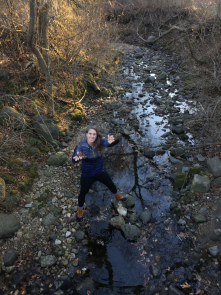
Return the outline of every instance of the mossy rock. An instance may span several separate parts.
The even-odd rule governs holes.
[[[174,208],[174,210],[173,210],[176,215],[180,215],[182,212],[183,211],[179,208]]]
[[[31,216],[33,218],[34,218],[38,217],[39,213],[38,215],[38,211],[32,211]]]
[[[10,190],[9,193],[9,195],[20,195],[20,192],[17,190]]]
[[[74,112],[73,112],[69,114],[71,118],[71,120],[76,121],[81,121],[82,119],[82,115],[83,117],[82,111],[78,109],[75,109]]]
[[[180,199],[180,201],[184,202],[184,204],[189,204],[195,201],[196,199],[196,197],[193,193],[188,191],[187,193],[186,191]]]
[[[37,165],[33,165],[29,166],[26,170],[28,171],[29,175],[30,178],[34,178],[38,176],[38,170]]]
[[[0,177],[4,180],[6,184],[12,184],[10,183],[14,184],[18,184],[18,180],[14,177],[9,174],[5,173],[4,173],[0,175]]]
[[[40,152],[45,153],[51,152],[50,151],[50,150],[48,146],[46,145],[40,145],[39,148]]]
[[[81,110],[79,111],[83,112],[83,107],[81,105],[79,105],[75,107],[77,108],[75,109]]]
[[[206,172],[205,171],[202,167],[193,167],[192,169],[191,167],[188,173],[190,176],[197,174],[201,175],[202,172]]]
[[[28,192],[31,188],[31,186],[26,184],[25,182],[19,182],[19,190],[23,192]]]
[[[35,199],[39,202],[44,202],[45,201],[45,197],[43,196],[41,196]]]
[[[189,136],[185,134],[180,134],[179,136],[179,140],[180,139],[184,141],[189,139]]]
[[[180,189],[184,187],[185,187],[185,186],[187,183],[188,178],[186,174],[184,173],[179,173],[181,174],[177,174],[175,177],[174,184],[174,188],[178,188]]]

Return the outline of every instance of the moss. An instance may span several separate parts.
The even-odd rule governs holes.
[[[180,201],[184,202],[184,204],[189,204],[195,201],[196,200],[196,196],[191,192],[187,191],[187,193],[186,191],[180,199]]]
[[[18,190],[10,190],[9,193],[9,195],[19,195],[20,194]]]
[[[33,211],[31,214],[31,215],[32,218],[36,218],[38,216],[38,212],[37,211]]]
[[[40,145],[39,148],[40,152],[44,153],[48,153],[50,150],[48,146],[46,145]]]
[[[175,177],[174,184],[174,188],[178,188],[180,189],[184,187],[187,183],[187,179],[188,179],[187,175],[184,173],[179,173],[181,174],[177,174]]]
[[[204,171],[206,171],[201,167],[194,167],[190,169],[188,174],[191,176],[191,175],[200,174]]]
[[[30,178],[34,178],[38,176],[38,170],[37,165],[34,164],[28,167],[27,168],[26,170],[28,171],[29,175]]]
[[[0,177],[4,180],[6,184],[10,184],[10,183],[14,184],[18,184],[18,183],[17,179],[9,174],[5,173],[4,173],[0,175]]]
[[[71,113],[70,114],[71,119],[74,121],[81,121],[82,119],[82,113],[79,109],[75,109],[75,111]]]
[[[41,196],[36,199],[38,202],[44,202],[45,201],[45,197]]]
[[[179,138],[184,141],[189,139],[189,136],[185,134],[181,134],[180,133]]]
[[[49,189],[45,189],[45,193],[48,194],[51,192]]]
[[[65,97],[69,98],[74,96],[74,92],[75,90],[74,85],[71,85],[67,88],[69,89],[66,89],[65,93]]]
[[[15,88],[13,84],[11,83],[6,83],[3,88],[3,91],[7,94],[13,94],[15,92]]]

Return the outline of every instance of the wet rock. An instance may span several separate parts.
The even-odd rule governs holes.
[[[145,224],[147,224],[150,220],[152,215],[151,212],[146,210],[147,211],[142,212],[139,217],[141,221]]]
[[[51,213],[50,213],[45,217],[43,218],[42,223],[44,226],[49,226],[53,224],[55,224],[55,223],[57,219],[58,218]]]
[[[190,168],[188,167],[183,166],[182,169],[182,173],[186,173],[187,174],[189,172]]]
[[[176,287],[172,285],[170,285],[169,288],[169,295],[185,295],[185,293],[181,291]]]
[[[221,186],[221,177],[219,177],[215,179],[212,183],[213,184],[217,184],[215,185]]]
[[[123,131],[124,134],[127,135],[133,134],[134,132],[130,130],[124,128]]]
[[[80,231],[76,231],[75,233],[75,237],[77,241],[83,240],[85,236],[85,233],[84,232],[79,230]]]
[[[178,205],[174,200],[170,205],[170,210],[172,210],[178,207]]]
[[[176,223],[181,226],[182,226],[186,225],[186,221],[182,219],[181,219]]]
[[[19,191],[15,190],[11,190],[6,196],[6,197],[2,203],[3,206],[7,209],[11,209],[18,206],[20,202],[20,198],[21,198]],[[24,205],[27,206],[27,205],[28,204]]]
[[[219,251],[218,248],[218,246],[214,246],[209,248],[209,253],[212,255],[210,256],[216,257]]]
[[[127,240],[132,241],[137,240],[139,237],[141,233],[139,229],[136,225],[124,224],[126,225],[121,226],[121,230],[122,230],[124,235]]]
[[[170,135],[172,134],[169,132],[167,132],[162,135],[160,136],[164,138],[169,136]]]
[[[125,224],[124,218],[121,216],[117,216],[115,217],[114,217],[110,219],[110,223],[113,227],[118,228],[122,227],[121,226]]]
[[[152,149],[145,149],[144,152],[144,156],[148,157],[149,158],[153,158],[155,155],[155,151]]]
[[[41,267],[49,267],[55,265],[57,261],[57,258],[53,255],[50,255],[46,256],[41,256]]]
[[[191,189],[192,191],[206,193],[209,191],[210,187],[210,181],[209,177],[205,176],[201,176],[197,174],[195,174],[192,182]]]
[[[144,250],[148,253],[152,251],[153,249],[153,247],[151,245],[147,244],[144,245]]]
[[[181,148],[173,148],[170,153],[171,153],[172,156],[179,157],[185,155],[185,151],[186,153],[185,149]]]
[[[0,239],[4,238],[8,238],[14,235],[14,233],[18,230],[20,226],[20,222],[18,218],[15,216],[11,214],[6,214],[0,213]]]
[[[166,72],[164,72],[160,73],[157,77],[157,80],[166,80],[167,79],[167,75]]]
[[[3,258],[4,266],[12,266],[18,257],[18,253],[15,251],[11,251],[7,252]]]
[[[150,267],[150,271],[154,277],[159,277],[161,274],[161,267],[158,265],[151,265]]]
[[[215,157],[207,160],[207,165],[210,172],[216,177],[217,177],[221,176],[221,162],[219,158]]]
[[[59,152],[54,155],[52,155],[48,158],[47,162],[47,165],[51,166],[55,166],[56,167],[61,166],[67,162],[67,155],[62,152]]]
[[[182,124],[178,124],[180,125],[176,125],[172,127],[172,132],[177,134],[181,134],[184,133],[184,129]]]
[[[197,212],[193,212],[191,216],[192,219],[197,223],[202,223],[207,221],[207,217],[206,219],[205,215],[202,214]]]
[[[100,211],[100,207],[96,204],[93,203],[93,205],[92,203],[89,209],[90,214],[93,216],[97,215]]]
[[[144,295],[153,295],[160,294],[160,289],[156,286],[155,286],[151,283],[149,283],[146,288],[145,293],[144,291]]]
[[[155,77],[153,76],[147,76],[147,77],[144,81],[144,83],[151,83],[155,82]]]
[[[60,245],[56,245],[56,246],[52,248],[52,254],[57,257],[63,256],[65,251],[64,252],[64,248]]]
[[[76,287],[76,291],[77,291],[79,295],[84,295],[88,293],[88,291],[93,295],[94,293],[94,284],[92,279],[88,277],[86,278]]]
[[[132,224],[135,224],[136,223],[138,218],[136,213],[132,213],[129,218],[129,222]]]
[[[127,207],[131,207],[135,205],[135,199],[133,195],[131,194],[126,194],[123,196],[127,197],[127,201],[125,202],[119,201],[121,200],[116,200],[115,198],[111,200],[112,203],[117,210],[117,208],[119,203],[124,207],[129,208]]]

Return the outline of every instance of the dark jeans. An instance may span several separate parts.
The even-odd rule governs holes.
[[[95,181],[98,181],[102,183],[107,186],[112,193],[115,194],[117,193],[117,188],[113,182],[109,174],[104,170],[102,173],[94,177],[86,177],[82,175],[81,176],[80,185],[81,183],[81,188],[80,193],[78,197],[78,206],[81,207],[83,206],[85,201],[85,197],[92,185]]]

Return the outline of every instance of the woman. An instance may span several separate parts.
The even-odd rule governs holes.
[[[101,155],[101,149],[104,147],[110,147],[115,145],[116,143],[113,136],[108,136],[108,140],[102,139],[96,127],[88,127],[86,131],[86,140],[79,142],[75,148],[72,158],[73,163],[82,159],[82,171],[80,183],[81,187],[80,193],[78,197],[78,208],[77,219],[79,223],[83,222],[83,206],[85,201],[85,197],[94,182],[98,181],[106,185],[109,189],[115,196],[116,200],[127,201],[127,198],[122,196],[117,192],[117,188],[113,182],[109,174],[105,170],[103,165],[103,161]]]

